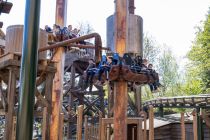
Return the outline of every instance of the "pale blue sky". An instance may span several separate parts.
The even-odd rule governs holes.
[[[208,8],[210,5],[210,0],[135,0],[135,5],[136,7],[135,14],[143,17],[144,23],[144,31],[150,33],[156,40],[160,44],[165,43],[170,46],[175,54],[180,57],[184,56],[189,48],[194,38],[195,26],[200,24],[200,21],[205,19],[205,14],[207,14]],[[100,33],[105,46],[106,40],[106,18],[114,12],[114,0],[68,0],[68,15],[67,24],[72,24],[75,28],[78,24],[79,21],[88,22],[92,25],[96,32]],[[19,24],[23,24],[24,20],[25,0],[7,0],[13,2],[14,5],[9,15],[7,14],[3,14],[0,16],[0,20],[4,22],[3,30],[5,31],[6,27],[10,25]],[[55,0],[42,0],[40,27],[43,28],[47,24],[52,26],[54,22],[55,12]]]

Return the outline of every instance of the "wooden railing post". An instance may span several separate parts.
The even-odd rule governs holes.
[[[78,106],[77,122],[77,140],[82,140],[82,130],[83,124],[82,126],[83,118],[83,108],[84,110],[83,105],[79,105],[81,106]]]
[[[185,122],[184,113],[182,111],[181,116],[181,140],[185,140],[186,139],[185,128]]]
[[[63,133],[64,119],[64,114],[62,113],[60,113],[60,122],[59,135],[59,140],[63,140]]]
[[[154,117],[153,106],[149,106],[149,140],[154,140]]]
[[[197,121],[197,113],[195,109],[194,109],[192,113],[193,117],[193,132],[194,140],[198,140],[198,133],[197,135],[198,130]]]
[[[88,119],[87,115],[85,115],[84,124],[84,140],[88,140]]]

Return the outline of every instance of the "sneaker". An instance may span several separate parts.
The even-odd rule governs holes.
[[[102,85],[101,81],[97,80],[95,84],[97,86],[102,86]]]

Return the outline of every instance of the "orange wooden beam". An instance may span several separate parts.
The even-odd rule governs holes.
[[[64,68],[65,52],[63,47],[59,47],[56,52],[53,58],[54,61],[58,62],[56,68],[57,66],[57,72],[56,70],[55,76],[53,82],[52,101],[52,112],[50,132],[50,140],[58,140],[59,138],[59,131],[60,125],[59,127],[60,119],[61,108],[63,97],[63,82]],[[56,24],[61,26],[65,26],[67,11],[67,0],[56,0],[56,18],[55,16],[56,21],[55,22]]]

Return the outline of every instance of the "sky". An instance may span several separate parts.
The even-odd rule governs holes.
[[[180,58],[184,57],[186,53],[190,48],[195,36],[195,26],[200,25],[202,20],[204,20],[208,10],[208,7],[210,7],[210,0],[135,0],[135,8],[136,6],[135,14],[140,15],[143,19],[143,29],[145,33],[149,33],[159,44],[167,44],[172,50],[175,55]],[[106,18],[114,13],[114,0],[68,0],[68,8],[67,25],[71,24],[76,28],[80,22],[87,22],[93,27],[95,31],[101,35],[103,41],[103,45],[106,46]],[[0,17],[0,21],[4,21],[3,32],[9,25],[24,24],[25,0],[7,0],[13,3],[13,6],[11,10],[10,14],[2,14]],[[40,26],[42,29],[46,25],[53,26],[55,19],[55,0],[41,0],[41,9]]]

